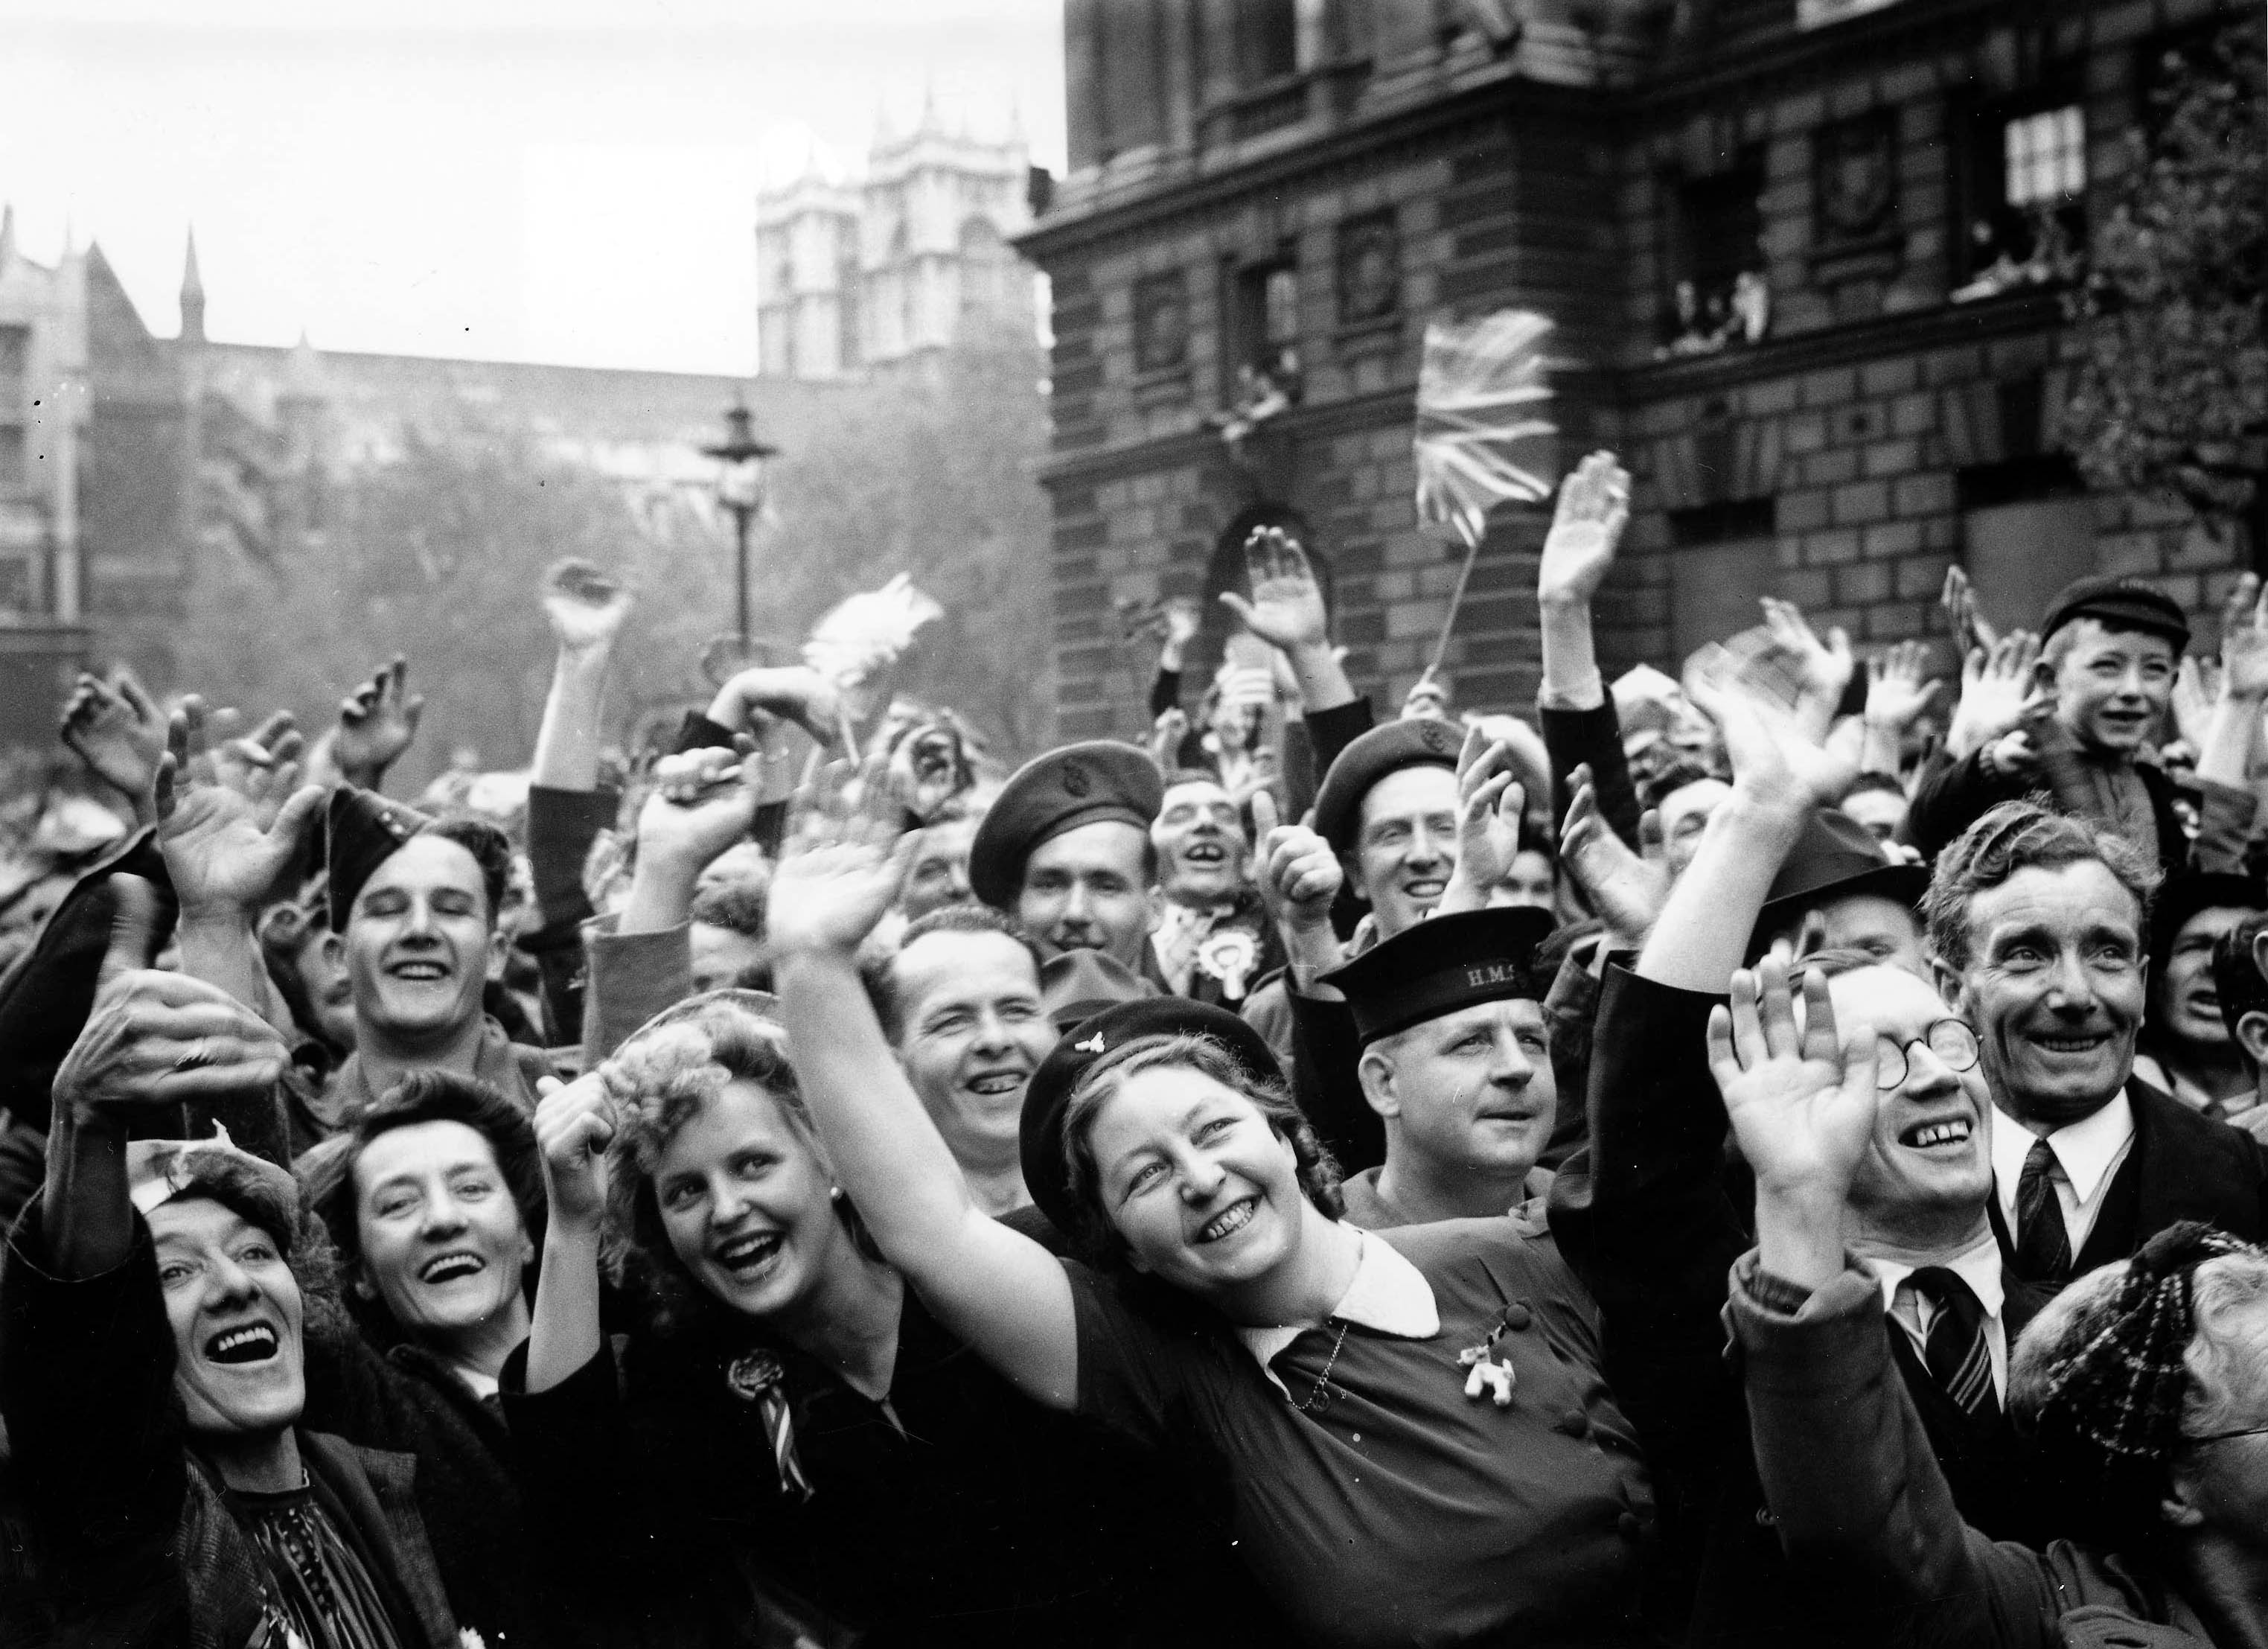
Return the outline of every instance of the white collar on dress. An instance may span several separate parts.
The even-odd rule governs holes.
[[[1359,1232],[1359,1255],[1354,1277],[1329,1318],[1399,1337],[1426,1340],[1440,1331],[1440,1319],[1432,1289],[1418,1268],[1384,1239]],[[1269,1379],[1290,1396],[1270,1366],[1274,1358],[1314,1324],[1259,1328],[1238,1327],[1236,1335]]]

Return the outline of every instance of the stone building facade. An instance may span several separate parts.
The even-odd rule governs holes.
[[[811,174],[760,195],[757,203],[758,326],[761,372],[770,378],[827,379],[912,361],[950,346],[976,328],[1031,336],[1035,323],[1032,274],[1008,242],[1028,226],[1029,164],[1020,135],[989,141],[946,129],[931,101],[915,130],[897,136],[878,130],[860,182],[843,185]]]
[[[1414,519],[1410,430],[1425,324],[1514,306],[1552,317],[1557,466],[1611,445],[1638,477],[1633,522],[1597,615],[1605,663],[1672,665],[1695,644],[1755,622],[1756,596],[1782,594],[1867,647],[1943,632],[1933,602],[1948,565],[1964,564],[2000,622],[2036,619],[2046,593],[2085,571],[2136,573],[2200,609],[2217,602],[2250,554],[2145,499],[2088,493],[2064,450],[2063,299],[2165,54],[2243,8],[2215,0],[1069,0],[1065,11],[1071,167],[1048,213],[1020,243],[1052,281],[1056,646],[1064,737],[1138,733],[1150,656],[1123,636],[1117,608],[1179,593],[1204,597],[1213,655],[1250,526],[1288,522],[1318,554],[1354,678],[1395,703],[1433,653],[1462,549]],[[1521,708],[1535,688],[1534,575],[1544,512],[1510,505],[1496,511],[1446,655],[1462,704]],[[1289,402],[1230,449],[1209,420],[1251,398],[1257,372]]]

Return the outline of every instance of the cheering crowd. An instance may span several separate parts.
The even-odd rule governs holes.
[[[16,829],[0,981],[0,1643],[251,1649],[914,1645],[2268,1645],[2268,594],[2243,578],[2213,629],[2143,583],[2090,578],[2005,630],[1956,574],[1944,602],[1957,681],[1918,642],[1864,659],[1786,604],[1686,661],[1602,679],[1590,617],[1628,515],[1629,476],[1599,453],[1563,479],[1536,586],[1543,681],[1535,706],[1464,706],[1431,674],[1388,718],[1347,677],[1302,547],[1256,532],[1226,663],[1187,703],[1195,608],[1160,609],[1150,740],[1068,744],[1003,774],[952,710],[892,697],[887,672],[767,666],[733,674],[659,752],[608,748],[606,681],[631,594],[596,567],[563,564],[541,593],[556,659],[528,772],[384,794],[421,710],[396,660],[319,732],[86,676],[63,711],[82,782]]]

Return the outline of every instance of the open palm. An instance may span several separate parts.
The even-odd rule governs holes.
[[[821,840],[784,859],[774,873],[767,902],[768,933],[776,948],[785,953],[850,953],[861,945],[898,899],[913,838],[894,841]]]
[[[1878,1101],[1874,1032],[1858,1025],[1840,1040],[1826,979],[1815,970],[1805,975],[1803,1024],[1798,1029],[1786,967],[1769,956],[1754,970],[1733,975],[1729,1005],[1713,1009],[1706,1034],[1710,1064],[1744,1156],[1762,1186],[1841,1196],[1846,1191],[1871,1139]]]
[[[1322,591],[1301,546],[1278,528],[1257,528],[1244,546],[1252,594],[1249,600],[1230,591],[1220,597],[1254,634],[1287,653],[1326,642],[1329,617]]]
[[[264,765],[247,759],[249,750],[236,749],[214,779],[195,777],[194,758],[202,754],[202,720],[193,710],[176,711],[155,779],[158,836],[172,883],[184,909],[255,906],[268,900],[292,864],[303,833],[324,799],[319,786],[298,786],[299,767],[295,760]]]

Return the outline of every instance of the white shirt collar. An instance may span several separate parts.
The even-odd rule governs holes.
[[[1931,1262],[1954,1272],[1975,1293],[1987,1318],[1999,1319],[2005,1301],[2002,1261],[1997,1240],[1989,1227],[1975,1242],[1954,1257]],[[1880,1284],[1885,1312],[1892,1311],[1897,1289],[1919,1266],[1877,1255],[1868,1255],[1867,1261]]]
[[[2090,1115],[2057,1129],[2045,1136],[2073,1196],[2080,1204],[2090,1203],[2104,1177],[2122,1157],[2134,1133],[2133,1114],[2123,1086],[2111,1101]],[[1991,1147],[1993,1164],[2004,1205],[2012,1205],[2016,1187],[2035,1136],[2013,1117],[1997,1114],[1992,1120]]]
[[[1384,1239],[1359,1232],[1358,1263],[1351,1281],[1329,1317],[1405,1339],[1427,1339],[1440,1331],[1438,1309],[1431,1286],[1418,1268]],[[1290,1396],[1270,1366],[1273,1358],[1314,1324],[1257,1328],[1238,1327],[1236,1335],[1271,1382]]]

